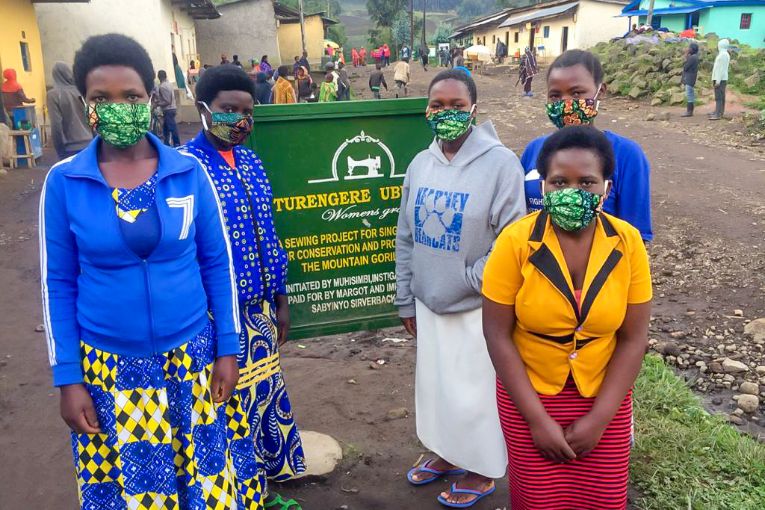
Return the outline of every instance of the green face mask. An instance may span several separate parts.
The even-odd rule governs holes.
[[[453,141],[466,133],[471,126],[472,116],[475,106],[469,111],[459,110],[453,109],[441,110],[434,112],[426,111],[426,118],[429,125],[437,138],[444,141]]]
[[[149,129],[151,118],[151,111],[148,103],[97,103],[87,105],[87,113],[90,127],[101,136],[104,142],[119,149],[124,149],[135,145],[145,136]]]
[[[552,222],[560,228],[566,231],[573,232],[581,231],[591,224],[599,212],[603,196],[577,188],[567,188],[543,193],[543,208],[550,216]],[[609,185],[606,181],[606,190]]]

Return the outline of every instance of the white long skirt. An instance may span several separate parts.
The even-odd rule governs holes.
[[[496,374],[489,357],[482,331],[482,309],[462,313],[443,315],[435,314],[418,300],[416,304],[417,339],[416,379],[415,383],[417,435],[424,446],[453,465],[490,478],[500,478],[505,475],[507,464],[506,447],[499,420],[496,396]]]

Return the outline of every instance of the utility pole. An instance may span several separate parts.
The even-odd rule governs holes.
[[[654,8],[654,4],[655,0],[650,0],[647,17],[646,23],[648,26],[652,26]]]
[[[426,0],[422,0],[423,4],[423,18],[422,39],[422,43],[425,47],[427,45],[426,40]]]
[[[413,45],[414,37],[414,32],[413,9],[413,4],[414,0],[410,0],[409,5],[409,10],[410,32],[410,52],[413,52],[414,48],[413,49],[414,43]]]
[[[299,14],[301,33],[301,37],[302,49],[304,53],[307,51],[306,48],[305,29],[304,14],[303,0],[298,0]]]

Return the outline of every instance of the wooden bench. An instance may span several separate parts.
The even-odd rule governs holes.
[[[17,168],[19,159],[24,159],[28,160],[29,169],[35,166],[35,158],[32,147],[31,139],[32,131],[30,130],[11,130],[9,134],[12,140],[13,148],[13,153],[10,159],[10,168]],[[22,140],[24,149],[24,154],[19,154],[17,149],[18,145],[17,140],[20,136]]]

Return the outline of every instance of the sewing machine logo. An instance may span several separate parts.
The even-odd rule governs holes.
[[[338,148],[334,154],[332,162],[332,176],[322,179],[308,180],[310,184],[344,181],[349,180],[359,180],[389,177],[390,178],[403,178],[406,174],[397,174],[393,155],[388,147],[380,140],[372,137],[361,131],[359,135],[344,141]]]

